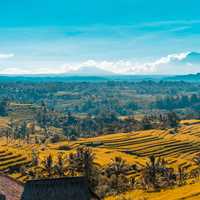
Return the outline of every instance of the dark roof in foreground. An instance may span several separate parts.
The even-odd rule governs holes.
[[[67,178],[49,179],[35,180],[29,181],[25,184],[24,191],[22,195],[21,200],[73,200],[91,200],[91,195],[87,182],[84,177],[65,177]]]

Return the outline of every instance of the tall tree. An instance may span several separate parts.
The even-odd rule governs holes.
[[[63,155],[62,154],[58,154],[57,157],[57,162],[55,166],[55,170],[58,176],[61,177],[65,175],[66,168],[65,167],[65,163],[63,157]]]
[[[8,103],[5,99],[1,101],[0,104],[0,116],[7,116],[7,107]]]
[[[90,148],[83,147],[79,147],[77,150],[77,152],[73,154],[73,153],[69,155],[68,162],[68,168],[71,175],[77,175],[81,174],[86,177],[91,189],[94,190],[95,186],[96,187],[98,180],[97,181],[98,175],[98,165],[94,162],[95,156]]]
[[[47,173],[48,177],[51,177],[53,174],[53,159],[51,154],[47,156],[47,157],[43,163],[44,165],[44,169]]]
[[[113,184],[112,184],[115,190],[116,189],[118,193],[119,192],[123,191],[124,186],[127,184],[126,175],[129,169],[129,167],[126,162],[126,161],[121,158],[122,157],[114,157],[116,158],[112,159],[111,163],[106,170],[109,177],[112,177],[112,180]]]

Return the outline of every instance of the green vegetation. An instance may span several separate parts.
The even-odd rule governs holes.
[[[41,128],[45,138],[39,139],[43,141],[48,138],[52,137],[56,140],[49,129],[51,126],[61,130],[63,135],[71,139],[75,139],[79,137],[89,137],[107,133],[123,132],[127,132],[135,130],[142,130],[154,128],[162,128],[177,127],[179,119],[189,119],[194,118],[198,119],[200,115],[198,111],[200,96],[198,91],[199,83],[169,82],[159,81],[161,82],[145,81],[138,82],[124,81],[84,82],[44,82],[18,81],[14,82],[2,82],[0,90],[0,116],[8,115],[12,122],[19,125],[21,130],[16,132],[17,138],[30,138],[24,135],[26,131],[23,125],[31,123],[33,126]],[[58,138],[61,136],[55,136]]]
[[[84,175],[88,181],[91,190],[103,198],[107,196],[118,195],[125,192],[136,190],[157,191],[182,186],[191,182],[197,182],[200,175],[199,164],[200,141],[199,126],[200,113],[199,108],[200,102],[199,83],[156,81],[142,81],[134,82],[125,80],[121,81],[107,80],[102,81],[84,82],[26,81],[2,81],[0,89],[0,135],[2,139],[0,155],[0,171],[8,174],[24,182],[29,179]]]

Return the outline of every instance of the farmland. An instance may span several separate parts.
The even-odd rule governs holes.
[[[199,184],[200,170],[200,116],[199,109],[200,95],[198,91],[199,83],[194,84],[181,82],[176,83],[147,81],[137,82],[61,82],[23,82],[2,83],[0,91],[0,172],[24,183],[31,179],[58,178],[65,176],[78,176],[82,175],[86,177],[92,190],[103,199],[109,200],[121,198],[130,199],[147,199],[151,200],[162,197],[168,193],[177,195],[169,196],[169,200],[175,198],[187,198],[200,196],[196,190]],[[194,187],[194,193],[191,193],[189,187]],[[180,196],[181,190],[185,190]]]
[[[166,199],[173,200],[199,200],[200,196],[200,192],[199,191],[200,184],[198,183],[196,184],[188,185],[173,189],[167,190],[162,191],[158,193],[154,192],[149,193],[141,190],[137,190],[133,192],[129,192],[125,194],[119,196],[115,196],[106,198],[106,200],[116,200],[120,199],[137,200],[162,200],[168,198]]]
[[[154,155],[158,157],[164,157],[167,161],[169,166],[174,167],[177,171],[179,166],[185,166],[189,172],[196,166],[192,159],[200,153],[200,121],[196,120],[187,120],[185,121],[181,121],[181,125],[178,129],[177,133],[175,135],[170,129],[164,130],[156,130],[138,131],[127,133],[110,134],[92,138],[81,138],[75,141],[65,141],[52,144],[41,145],[33,144],[27,144],[26,142],[18,140],[7,142],[5,138],[1,138],[0,157],[0,171],[8,174],[18,180],[24,182],[29,179],[26,175],[22,175],[20,171],[15,171],[15,168],[19,167],[28,166],[31,162],[31,154],[33,149],[39,151],[40,159],[41,163],[50,153],[55,161],[58,153],[62,153],[67,157],[70,153],[75,151],[79,146],[86,146],[91,148],[95,154],[95,161],[102,166],[109,164],[110,160],[117,156],[122,158],[130,165],[136,164],[140,168],[144,167],[147,161],[149,156]],[[151,200],[156,199],[158,200],[163,198],[166,194],[170,196],[168,199],[173,200],[182,198],[190,200],[191,199],[198,199],[199,195],[200,195],[198,191],[199,184],[190,180],[187,185],[169,190],[168,189],[158,193],[150,193],[140,190],[136,190],[123,194],[127,198],[136,197],[133,199],[147,199]],[[111,200],[120,198],[119,197],[107,197],[106,200]],[[138,173],[130,172],[130,175],[137,177]],[[0,122],[4,122],[2,118]]]
[[[57,149],[61,148],[67,144],[71,149],[76,148],[80,145],[86,145],[84,146],[94,147],[99,150],[106,149],[110,151],[116,151],[134,157],[138,158],[138,161],[141,161],[151,155],[155,155],[158,157],[164,157],[174,161],[175,162],[179,162],[186,159],[190,160],[192,155],[200,152],[200,124],[198,123],[193,124],[194,120],[190,120],[189,125],[183,125],[179,128],[178,133],[174,134],[169,131],[171,130],[157,130],[139,131],[127,133],[110,134],[110,135],[95,137],[96,138],[81,139],[77,141],[68,143],[64,142],[57,144],[53,144],[49,145],[50,148]]]

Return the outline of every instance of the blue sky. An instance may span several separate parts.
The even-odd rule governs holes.
[[[178,72],[179,68],[167,66],[171,65],[171,61],[184,59],[191,51],[200,52],[200,19],[199,10],[200,4],[199,0],[169,0],[165,1],[157,0],[41,0],[7,0],[1,2],[0,11],[0,73],[62,73],[82,67],[87,66],[94,66],[119,73],[148,74],[169,73],[167,74],[197,72],[199,68],[194,68],[189,65],[183,67],[185,69]]]

